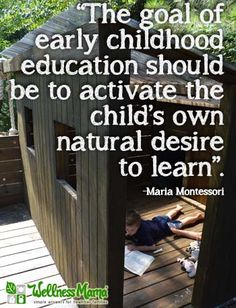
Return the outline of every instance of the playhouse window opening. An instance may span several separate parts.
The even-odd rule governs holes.
[[[26,107],[24,108],[25,114],[25,118],[26,136],[26,143],[27,147],[34,149],[34,130],[33,125],[34,127],[33,120],[33,113],[31,109]]]
[[[61,180],[65,180],[75,191],[76,189],[76,153],[71,151],[66,151],[66,147],[65,144],[63,148],[62,146],[62,151],[56,151],[56,175],[57,179]],[[55,121],[54,123],[55,131],[55,137],[56,139],[60,136],[64,136],[69,137],[71,141],[75,136],[75,130],[74,128],[64,124]]]

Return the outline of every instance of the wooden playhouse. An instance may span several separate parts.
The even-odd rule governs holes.
[[[20,70],[21,62],[25,59],[39,60],[47,53],[54,59],[92,59],[99,56],[109,55],[110,60],[117,59],[123,60],[136,59],[142,65],[148,58],[157,56],[157,50],[137,52],[126,50],[112,52],[104,48],[106,36],[119,30],[119,26],[101,24],[99,18],[96,24],[88,24],[88,15],[86,11],[80,12],[73,7],[48,22],[40,28],[28,34],[20,41],[1,53],[8,58],[3,65],[3,73],[14,73],[17,84],[26,85],[33,83],[40,88],[40,98],[34,101],[24,99],[17,103],[18,111],[18,126],[20,137],[20,143],[30,208],[32,216],[65,281],[72,287],[79,281],[88,281],[92,287],[102,287],[109,284],[109,307],[123,307],[123,281],[124,277],[123,262],[125,212],[127,205],[135,207],[137,200],[137,191],[146,185],[162,185],[162,180],[150,181],[149,166],[143,177],[135,179],[120,176],[118,162],[125,153],[115,152],[56,152],[56,138],[60,135],[73,136],[77,135],[86,136],[90,131],[99,136],[112,135],[126,135],[129,130],[119,127],[94,127],[89,122],[88,116],[92,110],[101,108],[105,104],[111,104],[114,110],[119,107],[112,100],[100,101],[79,101],[78,94],[81,86],[88,83],[92,85],[122,81],[126,84],[154,84],[157,80],[168,83],[169,78],[157,76],[147,77],[141,70],[139,75],[105,76],[68,76],[64,75],[56,76],[24,75]],[[236,238],[233,218],[236,213],[235,203],[236,197],[235,189],[236,181],[235,147],[236,125],[234,120],[236,115],[235,100],[235,67],[224,65],[225,74],[220,77],[211,76],[205,83],[219,82],[224,84],[225,94],[223,101],[187,101],[184,85],[190,76],[178,77],[173,75],[171,82],[177,85],[178,99],[170,102],[166,101],[151,102],[157,108],[165,110],[170,116],[175,110],[219,108],[224,112],[225,120],[224,128],[220,127],[207,128],[197,127],[200,134],[221,135],[225,141],[225,150],[220,164],[214,170],[214,176],[209,183],[209,178],[204,178],[200,184],[198,177],[180,179],[178,184],[174,178],[167,180],[166,186],[184,185],[186,187],[225,187],[226,195],[221,197],[198,198],[197,201],[207,204],[202,246],[198,271],[193,292],[193,304],[197,307],[210,307],[227,301],[236,295],[234,279],[236,273],[235,252],[231,247]],[[39,50],[34,46],[34,37],[41,32],[50,36],[56,33],[75,33],[80,26],[86,34],[96,33],[100,36],[93,51],[89,56],[75,49],[65,51]],[[59,84],[68,84],[72,90],[72,96],[68,101],[50,100],[46,87],[51,80]],[[202,55],[196,52],[181,50],[159,52],[171,60],[182,59],[200,59]],[[126,157],[129,161],[138,160],[145,163],[152,154],[150,147],[146,146],[140,155],[129,153]],[[194,127],[184,127],[176,131],[168,121],[163,129],[169,134],[184,135],[193,131]],[[191,160],[202,159],[188,152],[183,158],[179,152],[174,156],[167,152],[168,159],[173,162],[177,159]],[[141,131],[147,141],[158,132],[156,128],[150,126]],[[124,27],[133,35],[138,25],[133,22]],[[143,102],[126,100],[125,104],[133,104],[137,106]],[[224,178],[217,177],[219,170],[225,173]],[[205,160],[210,159],[210,153],[206,153]],[[135,300],[128,307],[136,307]]]

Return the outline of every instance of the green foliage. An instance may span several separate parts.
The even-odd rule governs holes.
[[[117,10],[121,8],[126,8],[131,9],[131,8],[135,3],[137,1],[133,0],[108,0],[107,3],[115,10]]]
[[[63,0],[24,0],[26,1],[18,0],[0,0],[0,26],[1,30],[0,35],[0,51],[8,47],[13,43],[17,41],[21,38],[28,32],[38,27],[50,18],[60,12],[77,2],[74,0],[65,1]]]
[[[0,104],[0,132],[8,132],[11,127],[9,113],[8,97],[7,92],[5,89],[2,104]],[[6,90],[6,81],[4,81],[4,87]],[[17,115],[15,113],[15,120]],[[13,109],[16,110],[16,108]]]
[[[27,33],[40,26],[49,19],[53,16],[61,12],[77,2],[76,0],[26,0],[0,0],[0,52],[14,43],[20,39]],[[10,127],[9,110],[7,97],[5,96],[2,104],[0,104],[0,131],[8,131]]]
[[[236,25],[236,2],[233,0],[208,0],[204,1],[200,0],[189,0],[191,8],[192,23],[185,25],[174,25],[167,24],[161,27],[169,28],[173,28],[173,31],[178,34],[183,35],[187,33],[190,33],[194,35],[204,34],[211,35],[216,33],[217,29],[222,28],[224,33],[224,50],[219,51],[217,50],[208,50],[209,53],[218,54],[223,54],[224,60],[230,63],[236,63],[236,37],[235,33]],[[206,8],[214,9],[216,5],[221,2],[225,4],[224,12],[222,15],[222,24],[214,24],[204,25],[198,20],[199,12]],[[168,11],[175,8],[184,9],[184,5],[186,1],[180,0],[148,0],[145,7],[151,9],[166,8]],[[158,28],[158,25],[155,26]]]
[[[236,4],[235,0],[208,0],[204,1],[200,0],[190,0],[188,1],[180,0],[113,0],[108,0],[108,2],[114,9],[118,9],[122,7],[125,7],[131,10],[131,17],[138,19],[138,17],[142,8],[154,9],[163,8],[167,9],[169,11],[175,8],[184,9],[184,3],[189,2],[191,7],[192,23],[187,25],[161,25],[162,28],[169,28],[173,27],[174,32],[180,35],[183,35],[187,33],[190,33],[194,35],[203,34],[211,35],[216,32],[218,28],[223,28],[224,34],[224,45],[225,47],[223,51],[211,50],[207,51],[214,54],[223,54],[225,61],[232,63],[236,63],[236,37],[235,33],[236,25]],[[222,24],[212,24],[205,26],[200,22],[198,18],[199,12],[206,8],[214,9],[217,3],[225,3],[225,10],[222,16]],[[158,28],[158,25],[155,26]]]

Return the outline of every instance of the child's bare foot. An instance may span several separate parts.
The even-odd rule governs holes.
[[[196,236],[196,240],[199,241],[201,241],[202,237],[202,233],[201,232],[197,232]]]
[[[176,210],[181,211],[182,211],[183,207],[184,206],[178,205],[176,205]]]
[[[197,218],[198,216],[198,220],[203,220],[205,218],[205,214],[200,212],[199,214],[198,212]]]

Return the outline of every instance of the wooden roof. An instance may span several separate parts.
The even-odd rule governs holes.
[[[13,58],[19,55],[24,53],[34,47],[34,41],[37,35],[43,33],[47,34],[50,38],[54,34],[58,33],[59,34],[63,34],[71,31],[84,24],[88,22],[88,12],[84,11],[80,11],[75,8],[77,7],[71,7],[71,8],[52,18],[40,27],[32,31],[27,34],[20,40],[2,52],[1,53],[4,57],[9,58]]]
[[[156,59],[156,58],[137,51],[131,51],[131,59],[137,61],[139,65],[139,69],[138,74],[131,74],[130,79],[130,83],[134,85],[136,84],[143,85],[153,85],[159,81],[163,85],[171,84],[175,86],[177,93],[177,97],[174,99],[158,99],[158,101],[188,105],[199,107],[216,108],[216,109],[220,107],[220,100],[207,99],[195,100],[191,100],[186,97],[187,93],[186,86],[187,82],[192,81],[198,78],[201,78],[201,83],[209,87],[210,87],[214,84],[221,84],[216,81],[209,78],[198,75],[194,76],[188,73],[183,74],[182,76],[172,75],[146,75],[146,67],[145,63],[150,60]]]
[[[3,64],[3,69],[4,73],[15,71],[19,71],[21,63],[24,59],[31,58],[35,60],[39,59],[45,52],[45,50],[39,50],[35,53],[35,39],[38,34],[46,34],[49,38],[56,34],[65,34],[71,32],[76,29],[82,26],[89,23],[89,11],[87,10],[81,11],[77,10],[75,6],[74,6],[64,11],[60,14],[52,18],[40,27],[28,33],[20,40],[8,48],[1,52],[1,55],[8,59]],[[99,11],[96,17],[99,18]]]

